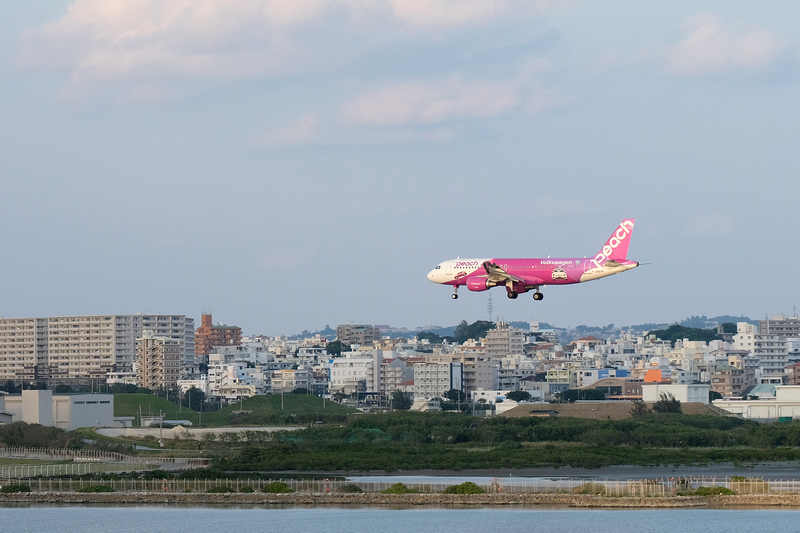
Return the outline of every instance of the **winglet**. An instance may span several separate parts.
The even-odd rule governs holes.
[[[634,225],[634,219],[624,219],[618,226],[601,249],[591,261],[593,262],[595,267],[601,267],[609,260],[617,261],[626,259],[631,236]]]

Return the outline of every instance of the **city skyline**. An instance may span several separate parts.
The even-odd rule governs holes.
[[[327,324],[370,323],[412,328],[486,319],[487,295],[463,291],[458,301],[424,277],[439,262],[456,257],[592,257],[612,226],[625,216],[638,220],[628,255],[643,267],[598,283],[547,289],[546,300],[493,298],[494,316],[563,325],[665,323],[693,315],[789,316],[797,303],[798,281],[789,270],[800,261],[792,235],[800,220],[795,204],[799,110],[794,102],[800,76],[800,30],[793,24],[800,6],[787,0],[758,6],[745,2],[606,2],[527,0],[250,1],[236,4],[214,0],[191,2],[57,0],[49,3],[0,4],[0,165],[4,200],[1,317],[29,317],[176,312],[199,318],[203,309],[247,334],[286,335]]]

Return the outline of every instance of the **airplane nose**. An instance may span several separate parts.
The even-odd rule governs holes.
[[[435,277],[435,270],[436,269],[432,270],[428,273],[427,278],[430,281],[435,282],[434,275]]]

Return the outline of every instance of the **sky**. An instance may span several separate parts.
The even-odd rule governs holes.
[[[413,328],[488,319],[488,294],[492,293],[494,319],[543,321],[556,326],[671,323],[693,315],[793,315],[798,300],[800,156],[800,2],[575,0],[49,0],[0,3],[0,228],[2,240],[0,316],[11,317],[149,313],[213,315],[214,321],[241,326],[245,334],[289,335],[350,322]],[[428,282],[425,274],[439,262],[455,257],[593,257],[622,218],[636,218],[628,257],[647,264],[623,274],[585,284],[544,288],[543,302],[524,295],[509,301],[501,289],[450,299],[451,289]]]

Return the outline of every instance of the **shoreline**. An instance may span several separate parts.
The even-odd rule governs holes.
[[[0,507],[10,504],[46,505],[158,505],[195,506],[206,505],[272,507],[308,506],[425,507],[540,507],[642,509],[656,508],[663,509],[754,507],[800,507],[800,494],[765,494],[714,496],[617,497],[575,494],[534,493],[506,494],[378,494],[372,493],[350,494],[312,493],[274,494],[262,493],[171,493],[149,492],[106,493],[43,492],[0,494]]]

